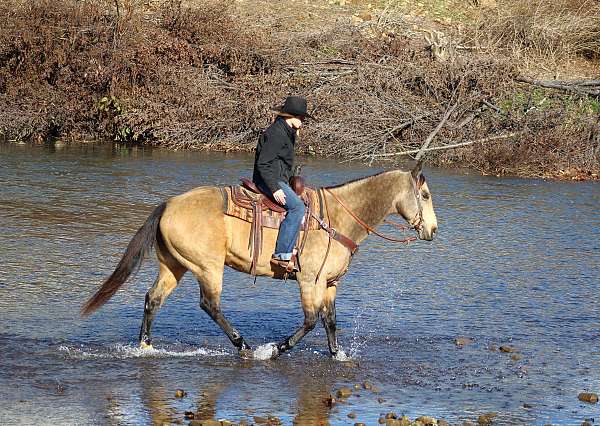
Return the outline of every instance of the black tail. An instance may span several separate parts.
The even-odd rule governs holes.
[[[127,280],[130,276],[138,271],[144,259],[151,250],[158,236],[159,229],[158,228],[160,221],[166,207],[166,203],[163,203],[156,208],[137,232],[132,239],[112,275],[104,282],[100,288],[85,304],[81,310],[81,315],[86,316],[92,313],[106,303]]]

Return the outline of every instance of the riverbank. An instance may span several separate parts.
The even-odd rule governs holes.
[[[272,119],[270,109],[290,93],[306,95],[317,119],[301,135],[299,149],[304,154],[370,162],[394,163],[413,155],[440,124],[426,157],[430,163],[450,167],[469,167],[490,175],[510,175],[578,180],[598,179],[600,172],[600,102],[596,87],[580,83],[600,79],[600,6],[594,2],[558,0],[549,6],[542,2],[525,6],[515,1],[469,3],[429,0],[415,4],[399,0],[386,2],[285,0],[275,12],[268,1],[74,2],[11,0],[0,5],[0,133],[9,141],[74,143],[91,139],[156,145],[174,149],[252,151],[258,134]],[[562,82],[562,88],[548,88],[547,81]],[[460,145],[453,149],[440,149],[447,145]]]

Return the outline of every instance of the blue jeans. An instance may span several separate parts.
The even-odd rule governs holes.
[[[305,207],[304,203],[296,193],[291,188],[288,184],[282,181],[277,182],[280,189],[282,189],[286,198],[286,204],[283,206],[287,212],[285,217],[280,226],[275,249],[274,257],[284,260],[289,260],[291,256],[300,228],[303,217],[305,213]],[[261,186],[261,190],[268,194],[272,195],[271,191]]]

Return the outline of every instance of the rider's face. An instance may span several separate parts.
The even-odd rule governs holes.
[[[286,120],[291,127],[295,129],[299,129],[302,125],[302,120],[298,118],[294,117],[291,117]]]

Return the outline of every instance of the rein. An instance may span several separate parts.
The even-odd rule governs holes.
[[[399,239],[382,234],[366,223],[349,208],[344,203],[341,199],[327,188],[323,188],[349,213],[352,218],[366,230],[368,234],[372,233],[386,240],[401,243],[408,243],[417,239],[416,237],[408,237],[401,239]],[[414,229],[418,229],[422,221],[420,210],[415,218],[410,222]],[[410,229],[406,226],[386,219],[384,222],[390,224],[400,230],[406,231],[404,230]]]

